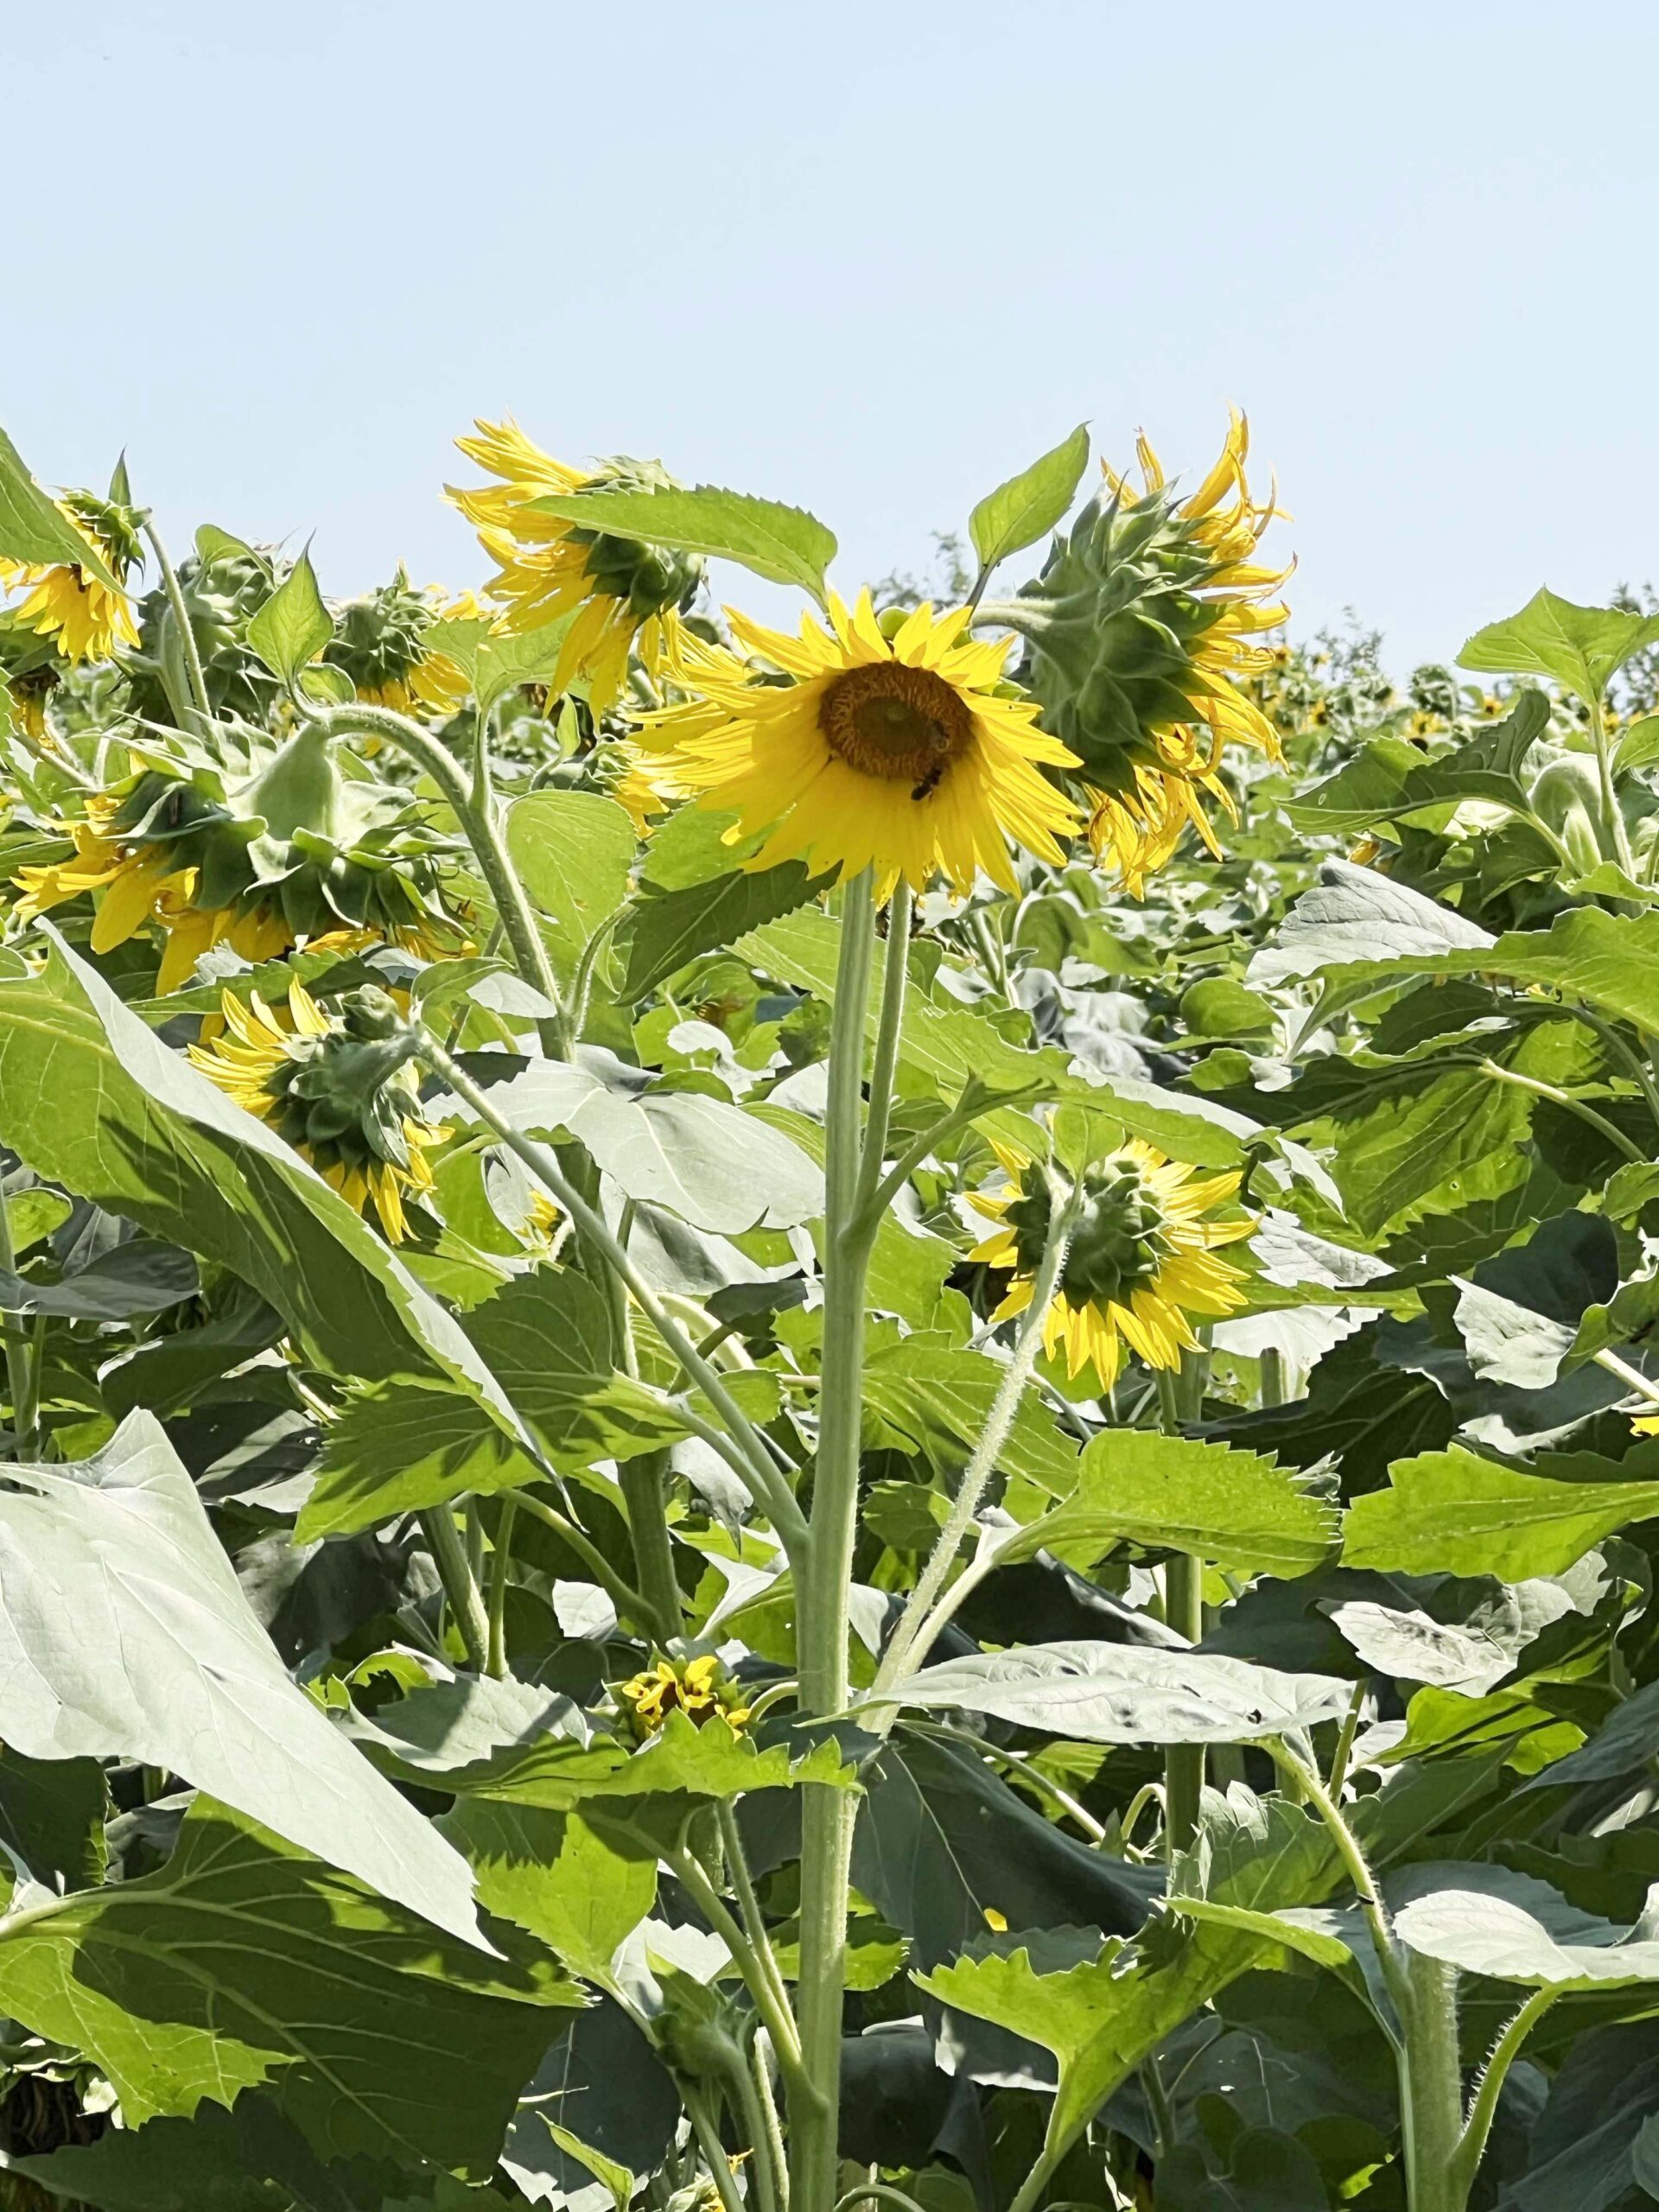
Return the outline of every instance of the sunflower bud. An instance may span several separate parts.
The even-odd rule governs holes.
[[[411,678],[423,657],[422,635],[435,617],[431,596],[413,588],[401,565],[391,582],[335,609],[335,636],[322,655],[324,661],[343,670],[360,700],[406,712],[412,698]]]

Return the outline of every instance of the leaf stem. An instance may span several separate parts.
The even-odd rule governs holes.
[[[179,632],[181,647],[194,707],[209,727],[214,720],[199,648],[178,577],[152,516],[146,511],[141,524],[155,554],[173,619]]]
[[[518,1497],[510,1492],[500,1502],[494,1530],[488,1604],[488,1644],[486,1672],[498,1679],[507,1673],[505,1636],[505,1611],[511,1580],[512,1537],[519,1508]]]
[[[416,1517],[435,1566],[470,1663],[480,1673],[486,1669],[490,1646],[490,1625],[487,1613],[450,1505],[447,1503],[421,1510]]]
[[[530,1170],[568,1214],[588,1244],[616,1274],[742,1450],[746,1479],[757,1503],[767,1512],[787,1547],[803,1525],[798,1507],[758,1432],[714,1368],[702,1358],[597,1211],[566,1178],[550,1148],[524,1136],[491,1104],[487,1096],[429,1033],[416,1025],[411,1032],[415,1052]]]
[[[801,2041],[787,2004],[781,2005],[744,1928],[716,1891],[702,1866],[690,1851],[677,1845],[663,1856],[711,1927],[728,1945],[788,2078],[798,2081],[802,2063]]]
[[[1326,1828],[1352,1884],[1372,1935],[1383,1978],[1404,2029],[1410,2004],[1405,1974],[1405,1950],[1395,1933],[1388,1909],[1361,1843],[1313,1766],[1298,1757],[1281,1738],[1270,1741],[1267,1747],[1280,1770],[1294,1777],[1301,1792],[1301,1802],[1313,1805]]]
[[[522,1490],[504,1493],[519,1508],[557,1535],[582,1561],[622,1615],[659,1642],[666,1642],[677,1630],[677,1623],[660,1618],[644,1595],[616,1572],[586,1533],[574,1521],[531,1493]]]
[[[1188,1847],[1197,1834],[1206,1773],[1205,1746],[1200,1744],[1169,1744],[1165,1750],[1165,1852],[1170,1858]],[[1161,1424],[1167,1433],[1179,1435],[1188,1423],[1200,1419],[1209,1363],[1208,1352],[1183,1349],[1179,1370],[1158,1370],[1157,1378]],[[1192,1554],[1174,1551],[1165,1566],[1165,1621],[1193,1647],[1202,1642],[1205,1631],[1201,1561]]]
[[[1555,1084],[1517,1072],[1486,1058],[1478,1063],[1480,1071],[1493,1080],[1502,1082],[1559,1105],[1598,1131],[1620,1151],[1628,1161],[1642,1163],[1647,1157],[1640,1147],[1594,1107]]]
[[[1042,1346],[1046,1319],[1062,1274],[1081,1203],[1081,1181],[1058,1204],[1052,1204],[1048,1235],[1015,1344],[946,1520],[900,1618],[876,1675],[872,1695],[889,1691],[909,1678],[924,1662],[944,1621],[931,1618],[963,1541],[975,1521]]]
[[[1480,2075],[1456,2150],[1453,2202],[1456,2212],[1459,2212],[1472,2188],[1487,2144],[1505,2077],[1531,2030],[1561,1993],[1559,1987],[1546,1986],[1532,1990],[1501,2032]]]

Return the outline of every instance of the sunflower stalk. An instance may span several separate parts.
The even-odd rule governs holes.
[[[1205,1751],[1202,1744],[1171,1744],[1165,1753],[1165,1834],[1166,1855],[1173,1856],[1188,1847],[1196,1835],[1205,1775]],[[1179,1370],[1159,1370],[1158,1379],[1161,1427],[1170,1434],[1179,1434],[1185,1426],[1200,1419],[1209,1364],[1208,1350],[1183,1351]],[[1198,1558],[1173,1552],[1165,1567],[1165,1613],[1166,1624],[1196,1646],[1204,1637],[1203,1568]]]
[[[874,940],[874,892],[868,868],[845,891],[830,1048],[826,1144],[823,1377],[812,1508],[801,1581],[799,1656],[802,1712],[808,1717],[842,1713],[849,1699],[849,1604],[857,1518],[865,1286],[879,1218],[860,1214],[860,1190],[874,1191],[880,1166],[861,1149],[863,1071]],[[819,1785],[803,1789],[799,2012],[804,2083],[791,2093],[791,2196],[795,2212],[831,2212],[837,2181],[837,2129],[848,1899],[855,1802],[843,1790]],[[890,1082],[900,1035],[906,965],[903,938],[896,931],[889,944],[875,1069]],[[872,1098],[870,1133],[885,1135],[889,1100]]]
[[[489,1616],[450,1504],[423,1510],[416,1517],[442,1585],[447,1601],[471,1665],[480,1673],[487,1669],[491,1638]]]
[[[156,556],[172,618],[176,629],[193,704],[205,728],[211,729],[214,718],[200,650],[179,579],[163,541],[149,512],[144,513],[141,525]]]

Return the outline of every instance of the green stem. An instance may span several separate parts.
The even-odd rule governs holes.
[[[1512,1071],[1488,1058],[1479,1062],[1480,1071],[1491,1079],[1502,1082],[1559,1105],[1599,1132],[1631,1162],[1644,1162],[1646,1156],[1639,1146],[1593,1106],[1553,1084]]]
[[[378,735],[397,746],[428,774],[445,798],[467,837],[487,887],[521,979],[545,997],[556,1012],[537,1025],[543,1050],[554,1058],[567,1058],[569,1049],[559,985],[532,906],[507,852],[498,811],[487,787],[475,791],[457,760],[441,742],[418,723],[391,709],[359,702],[317,713],[315,720],[328,734],[363,734]]]
[[[752,2159],[749,2170],[755,2181],[756,2212],[781,2212],[771,2134],[759,2093],[752,2044],[750,2051],[738,2057],[730,2069],[732,2084],[751,2147]]]
[[[1649,1404],[1659,1406],[1659,1386],[1610,1350],[1604,1349],[1592,1355],[1592,1362],[1626,1384],[1630,1390],[1642,1396]]]
[[[1592,742],[1595,751],[1605,832],[1611,836],[1613,852],[1620,867],[1628,874],[1635,874],[1634,860],[1613,780],[1611,736],[1599,696],[1587,700]]]
[[[668,1469],[667,1452],[656,1452],[622,1461],[618,1470],[640,1587],[653,1611],[672,1624],[672,1633],[678,1634],[683,1609],[664,1507],[664,1487]]]
[[[1406,1999],[1402,2009],[1402,2045],[1398,2059],[1408,2212],[1462,2212],[1465,2192],[1460,2191],[1459,2152],[1463,2132],[1461,2074],[1459,2063],[1456,1967],[1407,1950],[1402,1961]]]
[[[931,1618],[963,1542],[974,1523],[1042,1346],[1046,1323],[1065,1265],[1077,1220],[1082,1183],[1069,1192],[1063,1204],[1051,1205],[1049,1233],[1012,1355],[1004,1370],[984,1427],[960,1483],[949,1515],[904,1610],[878,1672],[872,1695],[879,1695],[905,1681],[923,1663],[944,1621]]]
[[[837,1714],[849,1698],[849,1605],[857,1517],[865,1285],[874,1230],[854,1219],[861,1177],[861,1103],[874,929],[874,883],[867,869],[847,887],[830,1044],[826,1141],[822,1391],[810,1534],[799,1586],[798,1662],[804,1716]],[[795,2212],[831,2212],[836,2191],[838,2101],[845,1970],[846,1915],[855,1802],[849,1792],[810,1784],[802,1794],[799,2016],[806,2094],[791,2097],[791,2195]]]
[[[801,2044],[787,2004],[780,2004],[760,1959],[745,1930],[714,1887],[702,1866],[689,1851],[677,1847],[664,1853],[664,1862],[670,1866],[710,1926],[725,1941],[773,2045],[786,2079],[798,2083],[802,2062]]]
[[[1266,1346],[1260,1357],[1260,1404],[1264,1408],[1277,1407],[1286,1402],[1286,1377],[1283,1353],[1277,1346]]]
[[[488,1616],[450,1504],[423,1510],[416,1516],[438,1573],[471,1665],[480,1673],[487,1668],[491,1632]]]
[[[1370,1929],[1382,1976],[1403,2026],[1409,2003],[1405,1963],[1408,1955],[1395,1933],[1388,1910],[1363,1849],[1337,1802],[1313,1766],[1299,1758],[1281,1739],[1268,1745],[1275,1764],[1300,1793],[1297,1802],[1313,1805],[1325,1826],[1351,1880]]]
[[[486,1673],[499,1679],[507,1673],[505,1634],[505,1611],[511,1580],[512,1537],[518,1511],[518,1499],[510,1492],[501,1500],[494,1531],[488,1605],[488,1641]]]
[[[906,990],[912,901],[910,885],[900,878],[889,905],[882,998],[870,1078],[869,1103],[855,1192],[849,1214],[855,1235],[873,1214],[880,1216],[873,1203],[881,1179]]]
[[[209,727],[214,719],[199,648],[176,573],[152,518],[146,512],[142,526],[154,550],[171,613],[180,636],[181,647],[194,706]]]
[[[1456,2212],[1462,2212],[1478,2173],[1507,2073],[1532,2029],[1560,1994],[1560,1987],[1543,1986],[1531,1992],[1502,2031],[1484,2069],[1469,2107],[1456,2155],[1455,2188],[1452,2202]]]
[[[1165,1751],[1165,1847],[1170,1857],[1189,1847],[1198,1830],[1206,1770],[1205,1748],[1202,1744],[1170,1744]],[[1201,1562],[1192,1555],[1173,1552],[1165,1567],[1165,1622],[1196,1646],[1205,1633]],[[1184,1350],[1179,1371],[1158,1370],[1161,1421],[1166,1432],[1178,1435],[1188,1422],[1200,1418],[1209,1354]]]
[[[788,2212],[789,2198],[788,2155],[779,2109],[774,2094],[770,2068],[758,2038],[751,2042],[750,2058],[761,2112],[762,2127],[771,2159],[774,2184],[780,2212]]]
[[[607,1592],[620,1615],[653,1639],[664,1643],[676,1632],[678,1624],[675,1618],[661,1618],[642,1593],[619,1575],[589,1537],[574,1521],[531,1493],[519,1491],[505,1493],[513,1503],[556,1533],[583,1562],[597,1583]]]
[[[12,1459],[19,1463],[33,1459],[36,1447],[36,1392],[34,1377],[34,1347],[29,1337],[8,1329],[4,1332],[4,1356],[11,1409]],[[16,1274],[16,1261],[5,1195],[0,1191],[0,1271],[11,1277]]]
[[[715,1816],[728,1874],[738,1903],[741,1917],[760,1968],[769,1984],[780,2012],[791,2013],[790,1998],[753,1881],[747,1851],[733,1805],[723,1800],[715,1802]]]
[[[747,2212],[742,2199],[737,2191],[728,2158],[721,2141],[718,2128],[702,2093],[683,2082],[680,2084],[682,2099],[697,2139],[712,2183],[720,2199],[723,2212]]]
[[[619,1277],[743,1452],[747,1485],[786,1545],[799,1541],[800,1512],[766,1445],[715,1370],[699,1353],[598,1212],[566,1178],[550,1148],[523,1135],[491,1104],[486,1094],[426,1031],[414,1029],[415,1052],[525,1166],[568,1214],[586,1241]]]

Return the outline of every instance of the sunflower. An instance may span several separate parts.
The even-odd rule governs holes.
[[[655,823],[683,795],[663,768],[633,745],[606,748],[618,755],[613,779],[605,786],[607,795],[625,809],[641,840],[649,836]]]
[[[1155,1370],[1179,1367],[1183,1350],[1198,1346],[1190,1316],[1214,1319],[1238,1310],[1244,1303],[1242,1270],[1213,1255],[1216,1248],[1248,1237],[1255,1224],[1249,1217],[1215,1218],[1215,1212],[1236,1198],[1240,1178],[1234,1173],[1195,1180],[1195,1169],[1171,1160],[1141,1140],[1130,1140],[1085,1173],[1082,1210],[1044,1326],[1044,1349],[1052,1358],[1063,1348],[1071,1378],[1092,1364],[1103,1389],[1110,1388],[1121,1368],[1125,1345]],[[995,1144],[1010,1186],[1005,1196],[975,1195],[970,1203],[999,1226],[969,1256],[990,1268],[1012,1270],[1013,1279],[993,1319],[1007,1319],[1027,1310],[1049,1233],[1052,1205],[1047,1178],[1020,1154]]]
[[[102,954],[116,950],[153,921],[159,921],[186,896],[195,871],[171,869],[163,848],[131,848],[111,832],[121,801],[112,794],[94,793],[86,799],[85,818],[60,822],[52,826],[69,840],[74,850],[68,859],[21,868],[12,880],[22,893],[14,909],[16,918],[26,923],[73,899],[101,891],[91,935],[92,950]]]
[[[642,1672],[620,1686],[620,1695],[631,1704],[637,1731],[645,1737],[661,1731],[671,1711],[682,1711],[698,1728],[717,1715],[737,1734],[750,1719],[750,1708],[738,1701],[735,1688],[721,1681],[719,1659],[713,1656],[702,1656],[683,1662],[661,1658],[652,1669]]]
[[[1044,776],[1042,767],[1076,765],[1066,747],[1037,727],[1037,707],[1001,687],[1009,641],[976,642],[965,637],[971,610],[962,607],[937,618],[925,604],[888,628],[878,620],[868,590],[851,612],[832,594],[828,632],[808,613],[793,639],[727,610],[733,633],[747,652],[790,679],[785,684],[727,649],[683,632],[672,673],[691,699],[647,718],[638,740],[673,781],[711,808],[739,810],[727,842],[772,831],[749,866],[804,858],[817,873],[874,871],[883,899],[901,875],[918,891],[939,874],[966,893],[981,869],[1010,892],[1017,888],[1006,848],[1009,837],[1055,865],[1065,860],[1058,839],[1079,827],[1078,812]]]
[[[591,529],[534,511],[532,503],[544,497],[608,489],[669,489],[673,480],[656,464],[619,458],[585,473],[552,458],[532,442],[510,418],[494,424],[480,418],[475,436],[456,440],[460,450],[499,481],[480,488],[447,487],[449,499],[477,529],[481,546],[499,565],[485,592],[504,607],[509,629],[529,632],[564,616],[574,617],[562,645],[553,682],[556,691],[585,677],[595,714],[614,704],[626,677],[631,651],[654,677],[677,636],[677,611],[690,602],[703,571],[699,557]]]
[[[113,589],[79,563],[30,563],[0,556],[0,586],[27,594],[10,613],[19,624],[51,640],[68,664],[109,659],[118,645],[137,646],[138,634],[131,603],[124,589]],[[71,493],[58,503],[60,514],[121,584],[140,553],[136,518],[124,500],[101,499],[89,493]]]
[[[276,1012],[256,993],[245,1005],[227,990],[220,999],[224,1031],[210,1046],[191,1045],[188,1057],[234,1102],[277,1131],[356,1210],[372,1203],[388,1241],[400,1243],[409,1233],[404,1197],[425,1198],[435,1185],[426,1149],[444,1141],[450,1132],[425,1120],[394,1007],[381,992],[352,993],[341,1001],[340,1018],[331,1019],[297,981],[289,986],[286,1014]]]

